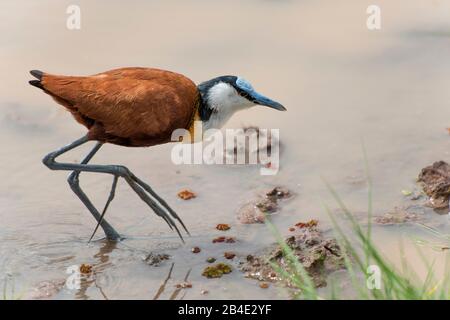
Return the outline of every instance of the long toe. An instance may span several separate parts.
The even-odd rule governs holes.
[[[177,226],[169,214],[158,204],[152,199],[148,195],[142,187],[137,184],[134,180],[126,176],[125,179],[130,186],[147,205],[159,216],[164,219],[169,226],[170,227],[175,230],[183,243],[185,242]]]
[[[154,191],[149,185],[134,175],[132,174],[131,176],[133,180],[143,188],[159,202],[169,213],[174,219],[178,220],[188,235],[190,235],[190,234],[187,228],[182,220],[178,215],[167,203],[167,202],[158,195]]]

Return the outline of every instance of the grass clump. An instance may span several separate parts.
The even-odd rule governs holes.
[[[450,285],[449,272],[446,272],[443,279],[435,279],[433,267],[434,263],[429,263],[419,248],[417,250],[424,264],[427,268],[425,279],[421,279],[410,267],[404,256],[402,247],[400,246],[401,263],[402,267],[400,271],[382,255],[380,251],[375,245],[371,238],[372,224],[372,184],[368,169],[366,153],[364,152],[365,165],[368,185],[368,214],[367,227],[363,228],[357,221],[334,189],[325,180],[325,185],[350,224],[351,236],[343,231],[342,227],[336,220],[328,206],[324,205],[325,209],[330,217],[343,258],[346,270],[349,276],[352,290],[356,299],[405,300],[424,300],[433,299],[446,300],[450,299]],[[279,264],[272,263],[273,268],[281,278],[294,284],[298,291],[296,298],[305,299],[339,299],[341,294],[332,283],[328,297],[319,295],[310,275],[299,261],[273,224],[266,219],[267,225],[281,247],[287,264],[283,267]],[[434,233],[442,239],[449,241],[450,236],[440,234],[430,227],[426,227],[430,232]],[[445,270],[450,270],[449,257],[447,252]],[[376,272],[381,276],[376,281]]]

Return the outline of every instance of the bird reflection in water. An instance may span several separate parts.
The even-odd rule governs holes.
[[[98,261],[92,265],[92,270],[91,274],[87,276],[83,276],[81,279],[80,288],[75,295],[76,299],[89,299],[89,296],[87,295],[87,291],[90,287],[95,286],[99,291],[105,300],[110,300],[109,299],[104,290],[104,286],[107,285],[107,281],[101,281],[107,279],[103,273],[106,269],[112,265],[110,261],[110,254],[113,250],[117,248],[117,242],[103,240],[98,252],[93,257]]]

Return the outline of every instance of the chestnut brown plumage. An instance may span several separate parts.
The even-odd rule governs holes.
[[[40,82],[45,92],[52,96],[57,102],[67,108],[77,121],[89,129],[88,135],[89,139],[116,144],[135,147],[152,146],[170,141],[171,135],[174,130],[180,128],[188,128],[195,107],[199,102],[199,93],[195,84],[189,79],[183,75],[168,71],[150,68],[121,68],[86,77],[62,76],[43,73]]]

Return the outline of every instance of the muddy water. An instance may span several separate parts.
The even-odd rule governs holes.
[[[199,1],[145,2],[80,1],[82,12],[82,29],[71,32],[65,28],[66,8],[72,1],[6,1],[0,3],[0,107],[0,216],[0,275],[9,274],[9,287],[14,284],[16,293],[26,297],[36,297],[45,293],[56,299],[153,298],[174,262],[173,272],[160,298],[224,299],[235,298],[284,298],[286,293],[273,287],[265,291],[236,271],[221,280],[205,280],[200,273],[208,256],[219,257],[227,246],[243,256],[262,248],[274,240],[263,225],[238,225],[234,211],[259,189],[282,184],[296,193],[296,197],[287,203],[273,221],[283,231],[297,221],[317,218],[326,229],[330,224],[322,206],[323,201],[336,209],[320,177],[326,178],[338,191],[350,208],[362,216],[368,205],[361,142],[366,145],[374,187],[374,208],[376,215],[407,203],[400,190],[412,189],[419,169],[437,160],[450,161],[450,139],[445,129],[450,125],[450,4],[445,1],[377,1],[382,9],[382,30],[369,32],[365,24],[368,1],[250,1],[244,3]],[[184,247],[175,236],[122,182],[107,218],[128,239],[114,246],[101,240],[86,244],[95,222],[66,184],[67,173],[50,171],[40,163],[43,155],[83,135],[84,129],[47,97],[28,85],[28,70],[37,68],[56,73],[73,74],[90,74],[120,66],[153,66],[182,72],[198,82],[223,74],[239,74],[250,80],[258,90],[282,102],[289,110],[283,113],[257,107],[234,116],[228,126],[256,125],[266,128],[279,128],[285,148],[281,160],[281,170],[277,176],[260,176],[256,167],[176,166],[170,162],[170,145],[146,149],[128,149],[106,145],[96,157],[94,162],[124,164],[149,183],[180,213],[192,234]],[[409,261],[423,277],[424,271],[413,242],[414,237],[435,240],[413,224],[388,227],[375,227],[374,236],[382,251],[398,264],[398,244],[401,238]],[[66,268],[83,263],[94,264],[97,275],[96,281],[84,281],[80,290],[53,290],[67,278]],[[84,174],[81,178],[83,186],[96,205],[103,206],[112,177]],[[235,245],[213,245],[210,239],[220,233],[213,228],[218,223],[231,223],[231,234],[240,240]],[[448,217],[425,209],[426,222],[449,234]],[[172,258],[158,267],[149,266],[141,259],[150,252],[171,254]],[[444,274],[444,254],[424,248],[425,256],[435,260],[436,277]],[[184,202],[176,197],[177,191],[187,187],[199,194],[196,199]],[[182,281],[190,269],[189,279],[194,287],[173,296],[176,283]],[[68,161],[78,161],[88,149],[84,148],[65,156]],[[189,251],[194,244],[202,247],[202,253],[194,255]],[[201,289],[209,290],[209,296],[201,295]]]

